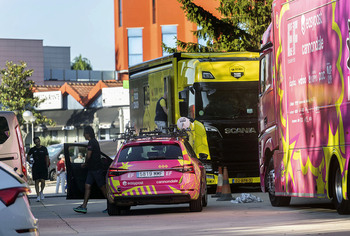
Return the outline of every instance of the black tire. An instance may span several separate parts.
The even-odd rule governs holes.
[[[120,209],[115,205],[116,204],[110,203],[107,199],[107,210],[109,215],[112,216],[120,215],[121,213]]]
[[[190,210],[192,212],[201,212],[203,208],[203,199],[200,193],[198,197],[196,200],[191,200],[189,204]]]
[[[350,201],[344,199],[342,194],[343,192],[342,179],[342,175],[339,164],[338,163],[333,166],[332,171],[332,179],[331,177],[332,183],[331,181],[332,187],[332,201],[338,213],[339,214],[343,215],[344,214],[349,214],[350,212]]]
[[[207,186],[205,182],[205,192],[203,196],[202,197],[202,206],[205,207],[208,205],[208,201]]]
[[[271,158],[265,177],[265,185],[268,191],[270,201],[271,205],[276,207],[285,206],[289,206],[291,199],[291,197],[280,196],[276,196],[275,193],[275,172],[274,167],[273,158]]]
[[[128,213],[130,209],[130,206],[116,206],[116,204],[111,203],[110,204],[108,200],[107,201],[107,211],[110,216],[123,215]]]

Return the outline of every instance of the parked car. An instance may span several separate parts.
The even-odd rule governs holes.
[[[115,159],[112,163],[107,173],[107,206],[109,215],[118,215],[129,210],[131,206],[147,204],[158,204],[189,203],[190,211],[202,212],[202,207],[207,205],[207,196],[206,173],[205,169],[201,161],[197,157],[191,146],[186,139],[180,136],[168,135],[151,135],[148,134],[127,140],[120,149]],[[201,154],[202,160],[206,159],[207,155]]]
[[[8,165],[14,169],[26,182],[27,180],[26,156],[20,128],[17,118],[14,112],[10,111],[0,111],[0,161]]]
[[[59,162],[58,158],[60,154],[64,154],[64,144],[53,144],[55,145],[50,145],[47,147],[49,155],[50,160],[49,173],[49,179],[53,181],[57,179],[56,172],[56,167],[58,160]],[[117,150],[117,143],[112,140],[100,140],[99,142],[102,153],[103,152],[111,158],[114,158],[116,154]],[[72,148],[69,152],[70,161],[73,163],[75,159],[78,156],[79,152],[77,152]],[[72,143],[73,147],[76,144],[80,144],[87,145],[87,142],[80,142],[78,143]],[[87,154],[85,153],[87,152],[82,150],[81,154]]]
[[[0,235],[39,235],[38,226],[38,220],[33,216],[28,199],[27,194],[30,190],[27,184],[17,173],[12,170],[13,168],[5,164],[0,162],[0,218],[1,220]]]

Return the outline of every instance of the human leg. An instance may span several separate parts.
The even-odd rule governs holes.
[[[40,190],[41,188],[40,193],[40,199],[43,200],[44,198],[43,189],[44,191],[45,185],[45,179],[40,179],[41,186],[39,187],[41,187]]]
[[[58,194],[60,182],[61,180],[60,176],[58,174],[57,178],[56,187],[56,194]]]
[[[61,187],[62,194],[63,193],[65,193],[65,189],[66,175],[67,174],[63,173],[60,175]]]
[[[85,184],[85,187],[84,200],[83,204],[75,208],[73,208],[74,211],[79,213],[83,213],[86,214],[87,212],[87,205],[90,195],[91,189],[91,185],[89,184]]]
[[[35,181],[34,185],[35,183],[35,189],[37,196],[37,200],[35,201],[39,202],[40,200],[39,184],[40,181],[37,179],[33,181]]]
[[[40,180],[36,179],[35,182],[35,190],[38,197],[40,193],[39,188],[39,184]]]
[[[87,206],[88,201],[90,196],[91,190],[91,185],[89,184],[85,184],[85,190],[84,197],[84,201],[82,205],[82,207],[86,208]]]

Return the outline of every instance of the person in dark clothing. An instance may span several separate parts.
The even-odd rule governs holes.
[[[167,122],[167,116],[168,112],[167,105],[167,93],[164,93],[164,96],[159,99],[156,105],[156,109],[155,122],[156,125],[159,130],[164,130],[162,129],[166,128]]]
[[[87,205],[90,195],[91,191],[91,187],[94,182],[96,183],[103,193],[106,198],[106,190],[105,177],[103,174],[103,168],[101,158],[101,153],[99,144],[95,137],[94,129],[90,126],[86,126],[84,130],[84,136],[87,141],[88,139],[88,149],[85,161],[81,166],[88,169],[87,178],[85,182],[85,187],[84,200],[83,204],[78,207],[72,209],[79,213],[87,213]]]
[[[32,155],[34,162],[32,168],[32,177],[35,183],[35,188],[37,196],[37,202],[44,199],[44,196],[43,191],[45,187],[45,182],[48,178],[48,168],[50,164],[49,156],[48,153],[47,148],[41,145],[40,142],[40,138],[36,136],[33,140],[35,144],[35,146],[30,149],[28,153],[27,158],[29,159],[31,155]],[[39,182],[41,185],[40,192],[39,190]]]

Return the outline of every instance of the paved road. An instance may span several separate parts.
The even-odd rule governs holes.
[[[89,202],[87,215],[75,213],[72,208],[82,203],[78,200],[67,200],[63,197],[58,197],[53,194],[47,193],[44,201],[37,203],[31,197],[32,212],[39,220],[39,230],[41,235],[150,235],[154,236],[175,235],[307,235],[349,235],[350,229],[350,216],[341,216],[336,213],[329,200],[319,199],[292,199],[290,207],[277,208],[271,207],[267,195],[259,192],[250,193],[261,198],[264,202],[234,204],[228,201],[222,202],[210,197],[208,206],[200,213],[189,212],[188,204],[172,205],[153,205],[132,207],[129,215],[111,217],[101,211],[107,206],[104,200],[93,200]],[[241,193],[233,193],[236,198]]]

